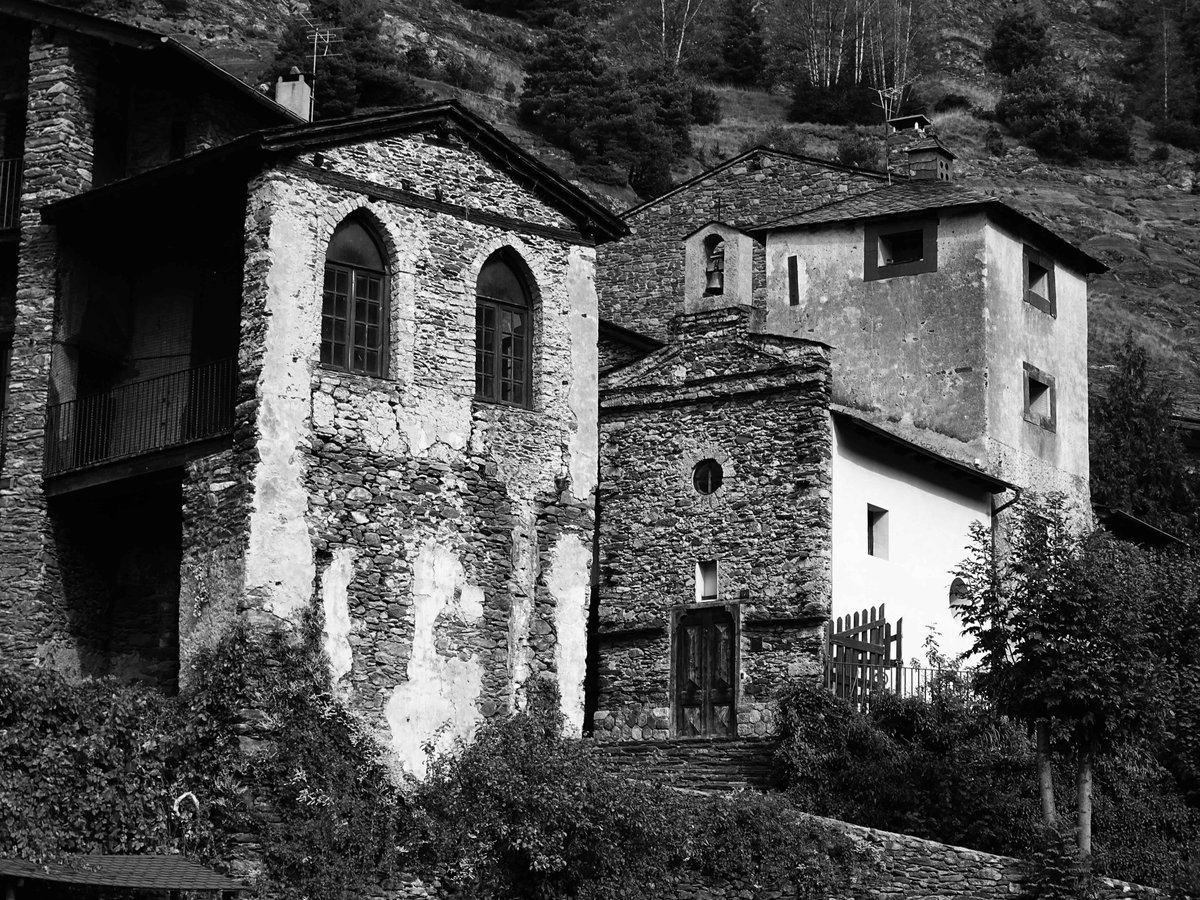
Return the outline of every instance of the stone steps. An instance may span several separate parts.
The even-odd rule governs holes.
[[[658,741],[599,742],[594,744],[597,755],[619,769],[634,769],[629,775],[668,783],[680,788],[710,792],[719,792],[743,789],[771,790],[775,787],[772,760],[777,744],[775,740],[732,738],[680,739]]]

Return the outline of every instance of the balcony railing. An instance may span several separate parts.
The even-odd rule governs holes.
[[[0,231],[15,229],[19,226],[22,160],[18,158],[0,159]]]
[[[232,432],[237,377],[236,360],[229,359],[121,386],[48,407],[46,427],[45,477],[49,477],[226,435]]]
[[[852,662],[848,663],[827,659],[825,665],[825,686],[859,709],[869,708],[874,700],[884,694],[892,694],[898,697],[918,697],[929,701],[938,696],[956,696],[970,705],[982,702],[973,687],[974,671],[926,667],[903,666],[896,661],[882,663]]]

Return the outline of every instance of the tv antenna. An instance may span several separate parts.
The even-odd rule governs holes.
[[[344,28],[340,26],[324,26],[314,21],[301,9],[294,10],[306,27],[305,37],[307,45],[311,47],[311,73],[312,83],[310,87],[310,121],[315,120],[315,87],[317,80],[318,60],[336,57],[342,54],[337,50],[344,41]]]
[[[888,178],[888,183],[891,184],[892,169],[888,144],[888,124],[890,119],[895,118],[900,110],[904,94],[907,88],[913,83],[914,79],[909,79],[904,82],[894,85],[874,88],[879,98],[878,105],[883,114],[883,143],[884,165]]]

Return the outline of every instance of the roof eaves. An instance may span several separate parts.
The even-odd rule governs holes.
[[[871,437],[891,445],[902,453],[915,455],[937,466],[946,467],[959,476],[983,485],[989,492],[994,493],[1016,490],[1016,486],[1004,480],[969,466],[902,437],[865,419],[842,410],[833,410],[832,414],[834,418],[849,425]]]
[[[254,88],[191,48],[169,37],[162,37],[162,46],[188,62],[196,65],[232,90],[268,112],[290,122],[306,123],[303,117],[278,103],[272,98]]]
[[[145,49],[155,46],[168,39],[158,33],[94,15],[33,0],[0,0],[0,14],[45,25],[62,28],[119,44]]]

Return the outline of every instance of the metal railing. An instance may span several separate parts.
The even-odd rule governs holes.
[[[237,381],[236,360],[229,359],[120,386],[103,392],[47,407],[45,465],[44,474],[48,477],[220,436],[231,433]]]
[[[860,709],[868,708],[874,699],[883,694],[891,694],[900,697],[919,697],[929,701],[938,696],[958,696],[970,703],[980,702],[973,686],[973,671],[926,667],[905,666],[890,662],[876,664],[860,662],[842,662],[827,660],[825,668],[825,686]]]
[[[20,213],[21,183],[22,162],[21,158],[0,159],[0,231],[18,228]]]

